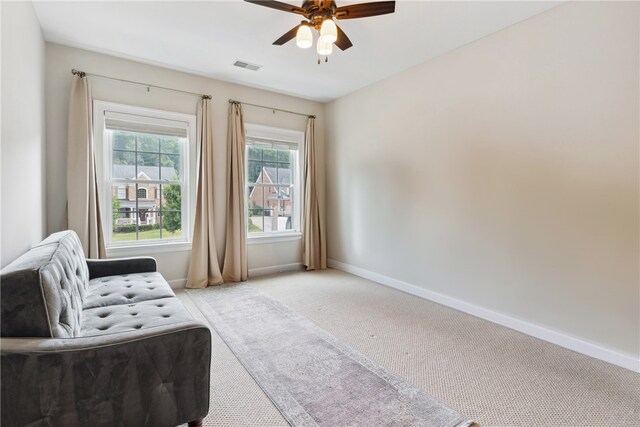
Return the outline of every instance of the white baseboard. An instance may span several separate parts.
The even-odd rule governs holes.
[[[640,359],[628,354],[622,353],[539,325],[482,307],[402,281],[329,258],[328,266],[378,283],[452,308],[475,316],[557,345],[633,371],[640,373]]]
[[[302,263],[291,263],[289,264],[284,264],[273,266],[257,268],[253,268],[248,270],[249,278],[261,276],[278,273],[293,271],[301,271],[304,267]]]
[[[291,263],[289,264],[284,264],[272,266],[257,268],[249,269],[248,272],[250,278],[255,277],[285,272],[294,271],[299,271],[304,269],[303,263]],[[186,286],[187,278],[177,279],[167,281],[172,289],[185,288]]]
[[[168,282],[170,286],[172,289],[185,288],[186,286],[187,279],[185,278],[183,279],[179,279],[169,280]]]

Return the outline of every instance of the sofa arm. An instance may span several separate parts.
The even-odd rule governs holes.
[[[1,424],[8,426],[28,425],[157,426],[173,426],[203,418],[207,414],[209,405],[209,383],[211,348],[211,333],[207,327],[195,320],[134,331],[87,337],[59,339],[55,338],[4,338],[0,340],[1,352]]]
[[[151,257],[136,257],[134,258],[100,259],[88,259],[86,260],[89,271],[90,280],[91,279],[108,276],[127,274],[153,272],[157,271],[157,267],[156,260]]]

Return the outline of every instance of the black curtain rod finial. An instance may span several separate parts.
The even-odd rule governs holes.
[[[74,69],[71,70],[71,71],[73,75],[76,75],[80,77],[80,78],[84,78],[86,75],[86,73],[85,72]]]
[[[210,95],[202,95],[202,99],[207,100],[211,100],[212,98],[212,96]]]

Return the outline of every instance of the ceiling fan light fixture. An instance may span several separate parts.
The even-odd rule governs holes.
[[[326,43],[320,38],[318,38],[317,45],[317,53],[320,55],[329,55],[332,53],[333,43]]]
[[[306,24],[301,24],[297,31],[296,36],[296,44],[299,48],[303,48],[305,49],[311,47],[313,43],[313,38],[311,29]]]
[[[334,43],[337,39],[337,27],[332,18],[328,18],[323,21],[321,26],[320,33],[320,38],[326,43]]]

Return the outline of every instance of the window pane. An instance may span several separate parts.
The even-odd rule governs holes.
[[[263,153],[263,160],[266,161],[270,161],[274,162],[277,161],[277,150],[275,149],[268,148],[264,148],[262,149]]]
[[[181,175],[180,170],[180,156],[176,155],[170,155],[162,154],[160,160],[161,164],[160,175],[160,179],[165,181],[170,180],[179,180]]]
[[[135,152],[121,151],[113,150],[113,159],[112,174],[113,178],[119,178],[130,179],[135,178],[136,173],[135,170]]]
[[[180,150],[181,146],[180,138],[176,137],[162,136],[160,139],[160,151],[165,154],[180,154]]]
[[[162,211],[162,218],[163,238],[171,238],[182,237],[182,224],[181,220],[182,198],[182,189],[180,185],[162,185],[162,197],[161,201]]]
[[[248,153],[247,158],[250,160],[262,160],[262,149],[258,147],[250,145],[248,147]]]
[[[249,200],[248,207],[249,215],[248,228],[249,232],[260,232],[264,230],[263,219],[263,187],[257,186],[249,186]]]
[[[248,162],[248,184],[257,182],[260,177],[260,173],[262,169],[262,162],[258,161],[250,160]]]
[[[273,162],[266,162],[262,165],[264,165],[263,170],[263,183],[277,183],[277,163]]]
[[[292,176],[290,167],[287,165],[279,164],[278,166],[276,183],[284,185],[290,185],[292,182]]]
[[[137,214],[134,210],[121,209],[113,212],[113,233],[112,237],[113,241],[121,242],[124,241],[136,241],[136,232],[137,226],[136,222]]]
[[[160,164],[160,154],[151,153],[137,152],[137,159],[139,170],[143,170],[139,167],[144,166],[156,166],[156,170]],[[153,179],[158,179],[158,172],[156,172],[156,178]]]
[[[160,149],[160,139],[157,135],[141,134],[136,134],[138,142],[138,152],[144,152],[159,153]]]
[[[290,162],[291,154],[291,150],[286,150],[280,149],[278,150],[277,151],[277,161],[280,163],[289,164]]]
[[[118,131],[114,131],[112,136],[113,140],[113,149],[122,150],[127,150],[134,151],[136,147],[135,146],[135,136],[133,133],[127,132]]]
[[[161,218],[163,235],[163,239],[168,239],[181,238],[183,234],[182,235],[181,220],[181,211],[177,210],[163,210]]]

